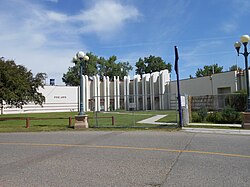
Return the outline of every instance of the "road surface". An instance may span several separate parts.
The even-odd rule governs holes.
[[[116,186],[122,187],[157,186],[228,186],[250,186],[250,136],[244,135],[230,135],[180,132],[152,131],[95,131],[61,132],[25,133],[4,133],[0,134],[0,187],[15,186],[34,186],[38,187],[43,186]]]

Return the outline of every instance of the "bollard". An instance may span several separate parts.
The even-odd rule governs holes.
[[[26,128],[29,128],[30,126],[30,119],[28,118],[26,118]]]
[[[112,125],[115,125],[115,119],[113,115],[112,118]]]
[[[72,119],[73,118],[69,117],[69,127],[71,127],[72,123]]]

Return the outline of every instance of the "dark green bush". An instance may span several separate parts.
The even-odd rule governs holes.
[[[232,108],[234,108],[236,111],[241,112],[239,111],[244,111],[246,110],[247,96],[246,92],[245,90],[241,90],[241,91],[236,92],[233,94],[227,96],[226,99],[226,104]]]
[[[196,112],[192,111],[192,122],[204,122],[219,123],[223,124],[227,123],[231,124],[240,123],[242,122],[242,118],[241,113],[236,111],[235,109],[228,106],[221,111],[219,112],[207,112],[207,110],[206,108],[202,108],[198,111]]]
[[[222,118],[223,120],[221,113],[222,112],[212,112],[208,113],[207,119],[206,117],[207,122],[217,123],[221,123],[223,121]]]
[[[202,121],[201,118],[197,112],[192,112],[192,122],[201,122]]]
[[[199,117],[200,115],[201,121],[202,122],[204,122],[205,121],[208,114],[208,111],[206,107],[202,107],[198,112]]]
[[[222,122],[220,123],[239,123],[241,121],[240,117],[240,113],[236,111],[235,110],[235,109],[230,107],[226,107],[226,109],[225,107],[221,113],[222,117]]]

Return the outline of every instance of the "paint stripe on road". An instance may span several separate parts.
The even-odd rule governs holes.
[[[86,145],[68,144],[50,144],[32,143],[28,143],[10,142],[0,142],[0,145],[8,145],[27,146],[35,146],[54,147],[70,147],[87,148],[91,148],[110,149],[123,149],[134,150],[153,151],[174,152],[179,153],[191,153],[209,155],[216,155],[228,157],[232,157],[249,158],[250,160],[250,155],[234,154],[219,152],[212,152],[193,150],[182,150],[162,148],[158,148],[142,147],[138,147],[120,146],[111,146],[93,145]]]

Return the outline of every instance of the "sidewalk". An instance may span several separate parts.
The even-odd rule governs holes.
[[[243,125],[239,124],[213,124],[195,123],[190,123],[187,126],[182,128],[182,131],[186,132],[199,133],[206,133],[225,134],[229,134],[246,135],[250,135],[250,130],[248,130],[240,129],[241,127]],[[150,118],[145,119],[138,122],[137,123],[149,124],[164,125],[173,125],[173,123],[156,122],[158,120],[168,115],[157,115]],[[238,129],[227,129],[211,128],[211,126],[214,127],[233,127],[240,128]],[[201,126],[204,128],[192,128],[192,126]]]
[[[168,115],[157,115],[137,122],[137,123],[148,124],[163,125],[172,125],[175,123],[169,123],[161,122],[157,122],[158,120]]]

